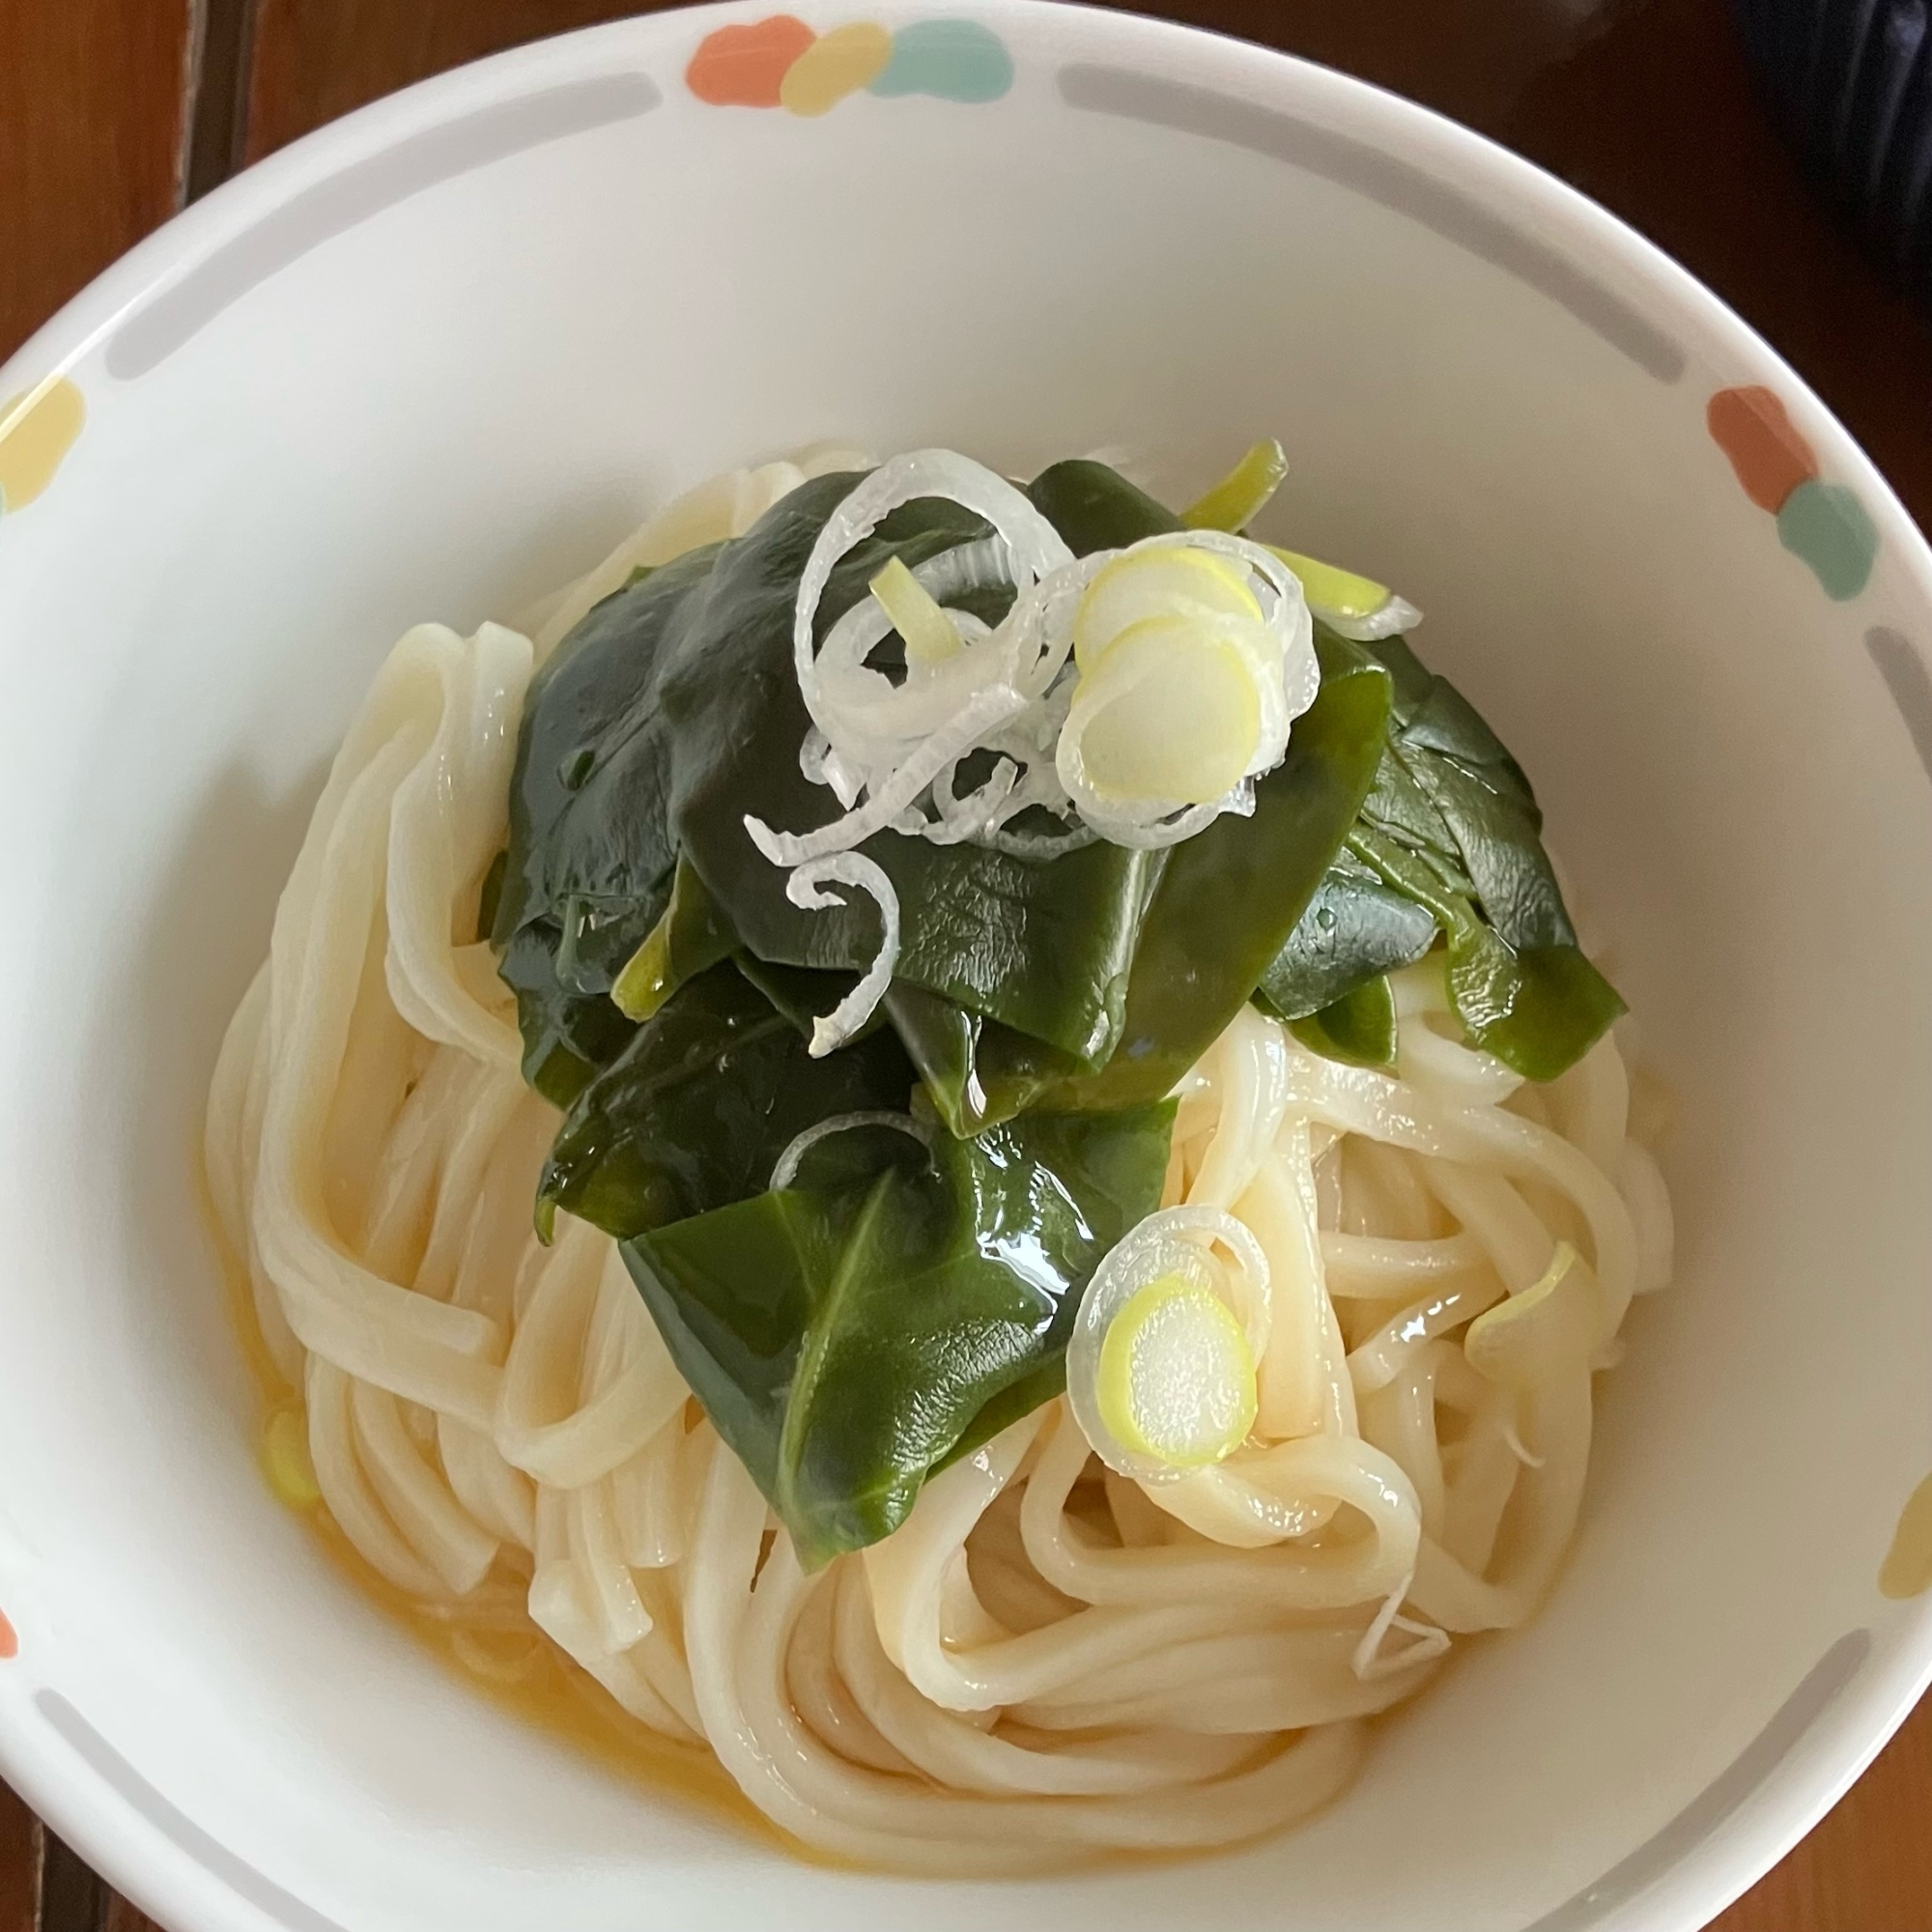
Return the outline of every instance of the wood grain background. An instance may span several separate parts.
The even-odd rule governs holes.
[[[1932,328],[1924,313],[1880,280],[1831,211],[1803,183],[1761,108],[1721,0],[1157,0],[1140,9],[1245,36],[1353,72],[1436,108],[1498,139],[1579,186],[1657,241],[1736,307],[1797,367],[1862,441],[1923,527],[1932,523]],[[649,9],[600,0],[0,0],[0,358],[141,236],[235,171],[342,113],[430,73],[534,38]],[[1846,1799],[1789,1859],[1719,1920],[1713,1932],[1932,1932],[1932,1700],[1925,1704]],[[118,1898],[0,1785],[0,1932],[156,1932]]]

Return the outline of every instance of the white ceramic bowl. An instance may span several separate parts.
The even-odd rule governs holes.
[[[965,0],[974,27],[937,32],[894,1],[890,86],[813,116],[698,98],[778,86],[776,67],[693,55],[744,10],[661,14],[524,50],[418,87],[305,140],[192,209],[76,300],[0,378],[39,399],[0,445],[0,1770],[117,1884],[183,1932],[628,1932],[639,1925],[838,1927],[1531,1932],[1694,1927],[1773,1862],[1857,1775],[1932,1675],[1932,1600],[1889,1601],[1878,1575],[1905,1501],[1932,1467],[1932,557],[1869,463],[1767,347],[1670,263],[1574,193],[1457,128],[1354,82],[1249,47],[1110,14]],[[1383,1736],[1358,1787],[1301,1832],[1233,1857],[1025,1887],[921,1886],[810,1867],[620,1781],[472,1696],[340,1577],[256,1473],[255,1408],[193,1198],[196,1123],[219,1032],[256,961],[323,763],[381,654],[412,620],[499,615],[587,563],[656,500],[712,469],[829,435],[887,447],[953,442],[1009,467],[1126,443],[1181,491],[1271,431],[1297,465],[1276,518],[1298,546],[1387,576],[1432,613],[1422,639],[1522,753],[1683,1116],[1668,1166],[1681,1222],[1680,1280],[1631,1322],[1629,1362],[1609,1379],[1579,1548],[1541,1621],[1474,1654]],[[1707,426],[1713,393],[1756,384],[1781,400],[1821,481],[1747,397],[1715,409],[1773,517],[1749,498]]]

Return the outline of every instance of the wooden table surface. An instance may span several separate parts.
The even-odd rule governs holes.
[[[1727,299],[1790,359],[1862,441],[1923,527],[1932,523],[1932,327],[1926,312],[1888,288],[1785,155],[1754,92],[1723,0],[1151,0],[1145,10],[1247,36],[1365,76],[1481,129],[1574,183],[1648,234]],[[330,118],[411,81],[502,46],[644,9],[606,0],[0,0],[0,357],[84,284],[186,200]],[[1787,1861],[1715,1923],[1715,1932],[1932,1932],[1932,1699],[1926,1702],[1845,1801]],[[148,1921],[113,1894],[0,1786],[0,1932],[152,1932]]]

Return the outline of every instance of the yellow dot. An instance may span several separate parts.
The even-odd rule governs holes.
[[[57,377],[0,404],[0,508],[11,513],[26,506],[44,491],[83,427],[87,411],[79,388],[65,377]]]
[[[1878,1579],[1881,1594],[1894,1600],[1906,1600],[1932,1589],[1932,1475],[1918,1484],[1904,1507]]]
[[[781,104],[790,112],[803,117],[820,117],[845,98],[867,87],[884,71],[892,54],[892,35],[883,27],[871,22],[856,22],[836,28],[819,38],[795,61],[784,75],[780,88]]]

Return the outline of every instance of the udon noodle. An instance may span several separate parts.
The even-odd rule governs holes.
[[[481,1632],[529,1631],[566,1653],[638,1726],[709,1747],[752,1801],[796,1841],[836,1858],[908,1871],[1022,1872],[1115,1850],[1202,1849],[1263,1833],[1328,1801],[1362,1761],[1368,1719],[1416,1692],[1464,1634],[1520,1624],[1548,1590],[1576,1526],[1591,1443],[1593,1374],[1614,1363],[1625,1309],[1670,1274],[1670,1208],[1652,1158],[1633,1136],[1627,1065],[1607,1036],[1560,1080],[1537,1090],[1454,1037],[1438,964],[1400,974],[1397,1077],[1327,1061],[1248,1008],[1183,1082],[1164,1201],[1231,1210],[1266,1255],[1257,1423],[1249,1440],[1218,1466],[1146,1486],[1104,1469],[1059,1400],[933,1478],[896,1534],[807,1576],[752,1480],[692,1402],[610,1237],[567,1217],[548,1249],[530,1232],[533,1185],[559,1117],[521,1081],[514,1007],[474,929],[480,878],[500,841],[524,691],[541,655],[633,567],[745,526],[804,472],[777,464],[685,498],[529,627],[411,631],[390,655],[337,758],[276,915],[270,954],[234,1018],[212,1087],[206,1157],[220,1223],[247,1265],[262,1339],[301,1404],[320,1499],[355,1551],[396,1590]],[[1473,1319],[1544,1281],[1561,1242],[1586,1259],[1601,1315],[1587,1349],[1530,1348],[1513,1377],[1477,1373],[1464,1347]]]

